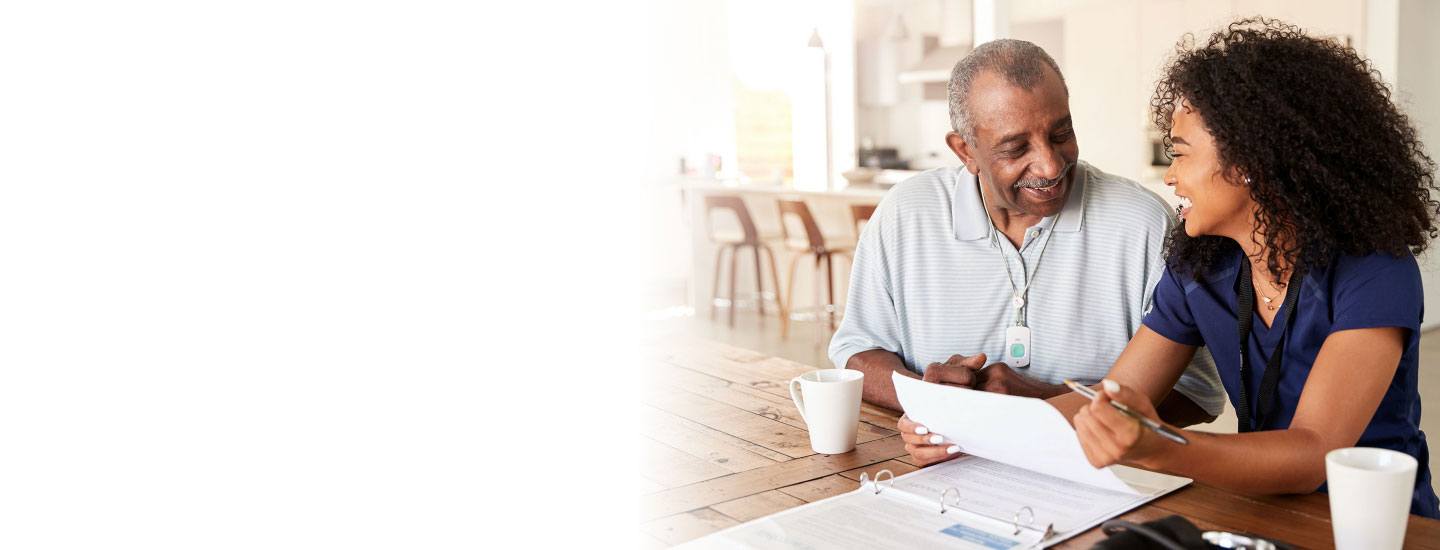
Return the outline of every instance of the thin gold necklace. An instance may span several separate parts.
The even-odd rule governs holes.
[[[1279,306],[1277,299],[1284,295],[1285,291],[1280,289],[1288,285],[1271,280],[1267,278],[1262,278],[1266,284],[1270,286],[1276,293],[1273,297],[1261,292],[1261,296],[1267,309],[1274,312]],[[1259,265],[1260,261],[1258,259],[1253,262]]]

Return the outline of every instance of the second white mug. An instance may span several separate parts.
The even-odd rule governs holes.
[[[1418,463],[1416,459],[1406,454],[1386,449],[1353,447],[1331,450],[1325,457],[1332,526],[1337,549],[1389,550],[1401,549],[1408,520]]]
[[[847,369],[821,369],[808,372],[791,380],[789,388],[792,398],[807,426],[812,448],[817,454],[838,454],[847,452],[854,448],[858,427],[863,381],[863,372]]]

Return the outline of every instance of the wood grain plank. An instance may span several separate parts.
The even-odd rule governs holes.
[[[770,366],[778,380],[784,381],[816,366],[805,364],[756,351],[704,338],[681,338],[672,341],[662,348],[655,349],[656,356],[670,356],[674,355],[691,357],[712,358],[719,358],[742,364],[762,363]],[[820,365],[826,367],[831,365]]]
[[[653,411],[657,414],[665,416],[671,421],[687,429],[693,430],[706,436],[746,450],[750,452],[767,458],[773,461],[781,462],[792,459],[787,455],[771,450],[693,421],[641,404],[642,409]]]
[[[1284,507],[1294,512],[1308,515],[1327,522],[1330,520],[1330,514],[1327,494],[1321,493],[1314,493],[1306,495],[1285,495],[1263,496],[1252,496],[1246,497],[1268,505]]]
[[[781,375],[762,366],[739,362],[729,358],[702,356],[685,353],[678,353],[662,357],[660,361],[669,365],[689,369],[779,396],[788,396],[788,382],[794,377],[814,369],[809,367],[800,369],[787,368],[783,370],[795,374]]]
[[[656,381],[686,391],[709,398],[800,429],[808,431],[808,427],[790,397],[782,397],[684,368],[664,370],[657,374]],[[862,421],[858,426],[856,443],[861,443],[898,433],[896,430],[878,427]]]
[[[744,386],[788,399],[788,381],[794,377],[817,368],[831,368],[827,366],[812,366],[709,340],[690,338],[668,344],[658,349],[651,349],[648,358],[700,372]],[[861,414],[861,421],[877,427],[893,431],[901,413],[863,402]]]
[[[1411,514],[1405,535],[1403,548],[1429,550],[1440,549],[1440,521]]]
[[[757,352],[713,343],[700,342],[687,347],[670,348],[656,359],[667,363],[680,366],[744,384],[780,395],[788,395],[788,382],[795,377],[815,369],[816,367],[762,354]]]
[[[882,470],[890,470],[892,474],[897,477],[920,469],[913,465],[897,460],[890,460],[884,462],[839,473],[839,475],[858,482],[859,478],[862,473],[867,473],[870,479],[874,479],[877,474]]]
[[[812,502],[854,491],[859,485],[855,480],[848,479],[837,474],[777,489],[781,492],[808,502]]]
[[[641,474],[644,478],[667,488],[676,487],[732,474],[731,471],[653,440],[642,438],[641,448],[642,466]]]
[[[1277,506],[1201,484],[1193,484],[1153,502],[1151,506],[1190,518],[1202,518],[1229,531],[1247,532],[1275,538],[1304,547],[1312,547],[1333,545],[1331,528],[1329,522],[1286,506]]]
[[[650,395],[643,397],[645,404],[783,454],[792,458],[804,457],[814,454],[810,447],[808,435],[805,431],[751,412],[697,395],[684,392],[663,392],[657,395]]]
[[[1231,531],[1245,531],[1273,538],[1304,547],[1322,547],[1333,546],[1333,533],[1329,517],[1327,495],[1319,494],[1254,497],[1236,494],[1207,485],[1197,483],[1152,503],[1154,507],[1191,518],[1201,518]],[[1406,533],[1406,548],[1440,548],[1440,521],[1412,515]]]
[[[904,463],[913,467],[919,468],[918,464],[908,453],[894,460]]]
[[[679,544],[720,530],[738,524],[739,522],[716,511],[706,508],[677,514],[647,522],[643,528],[645,532],[669,544]]]
[[[696,365],[704,365],[722,367],[728,364],[739,368],[741,372],[750,373],[746,377],[755,388],[762,389],[783,397],[788,397],[788,380],[815,368],[831,368],[830,365],[809,365],[709,340],[692,338],[682,340],[655,352],[652,357],[664,359],[676,365],[697,370]],[[901,412],[867,404],[862,405],[862,415],[871,414],[876,416],[876,426],[893,428]],[[702,362],[692,365],[683,360],[676,362],[674,358],[699,358]],[[728,360],[715,362],[716,358]]]
[[[772,464],[778,461],[789,460],[788,456],[728,435],[651,407],[641,406],[641,434],[654,440],[733,472],[739,472]]]
[[[709,507],[733,519],[743,522],[749,521],[804,504],[805,501],[783,493],[777,490],[772,490],[713,505]]]
[[[767,394],[789,401],[788,383],[793,377],[815,369],[776,358],[762,359],[760,363],[738,361],[727,357],[696,356],[683,353],[679,353],[663,358],[668,364],[729,382],[736,387],[741,387]],[[899,413],[863,402],[860,417],[862,423],[893,433]],[[777,377],[770,369],[773,362],[784,361],[783,371],[797,373],[791,376]],[[746,350],[737,350],[731,354],[740,354]],[[664,368],[656,371],[664,373]]]
[[[892,436],[860,445],[850,452],[838,455],[814,455],[663,491],[641,498],[641,514],[643,519],[654,519],[709,506],[743,497],[892,459],[904,452],[900,436]]]

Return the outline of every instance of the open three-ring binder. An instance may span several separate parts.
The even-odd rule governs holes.
[[[1063,541],[1142,504],[1188,484],[1189,479],[1118,466],[1117,476],[1136,490],[1132,493],[1114,491],[1025,470],[972,455],[897,477],[881,469],[873,478],[864,473],[854,491],[770,515],[690,542],[684,548],[960,548],[998,550],[1048,547]]]
[[[1097,469],[1087,462],[1072,428],[1060,413],[1040,400],[953,388],[898,376],[893,379],[906,414],[963,451],[962,457],[896,477],[883,470],[873,478],[866,474],[855,491],[787,510],[690,542],[696,548],[863,548],[870,549],[927,547],[999,550],[1048,547],[1190,483],[1189,479],[1117,465]]]
[[[1014,529],[1009,536],[1024,539],[1034,539],[1029,546],[1036,546],[1054,538],[1056,534],[1053,522],[1037,525],[1034,509],[1030,506],[1022,506],[1016,509],[1010,520],[995,517],[989,514],[965,509],[958,487],[951,486],[943,490],[938,499],[938,514],[943,515],[950,511],[959,514],[969,514],[978,519],[988,520],[1003,525],[1007,523]],[[866,473],[860,475],[860,492],[871,488],[876,496],[884,492],[883,478],[888,475],[893,486],[893,473],[887,469],[881,469],[872,481]],[[973,531],[960,537],[971,542],[983,542],[987,546],[1014,546],[1005,544],[1005,541],[987,537],[976,537]],[[956,525],[941,532],[954,535]]]

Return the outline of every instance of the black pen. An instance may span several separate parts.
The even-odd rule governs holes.
[[[1125,414],[1137,420],[1144,426],[1161,436],[1182,445],[1188,445],[1188,440],[1178,432],[1160,423],[1132,411],[1124,404],[1111,400],[1110,405]],[[1088,387],[1067,379],[1063,382],[1075,392],[1093,400],[1097,398],[1095,391]]]

